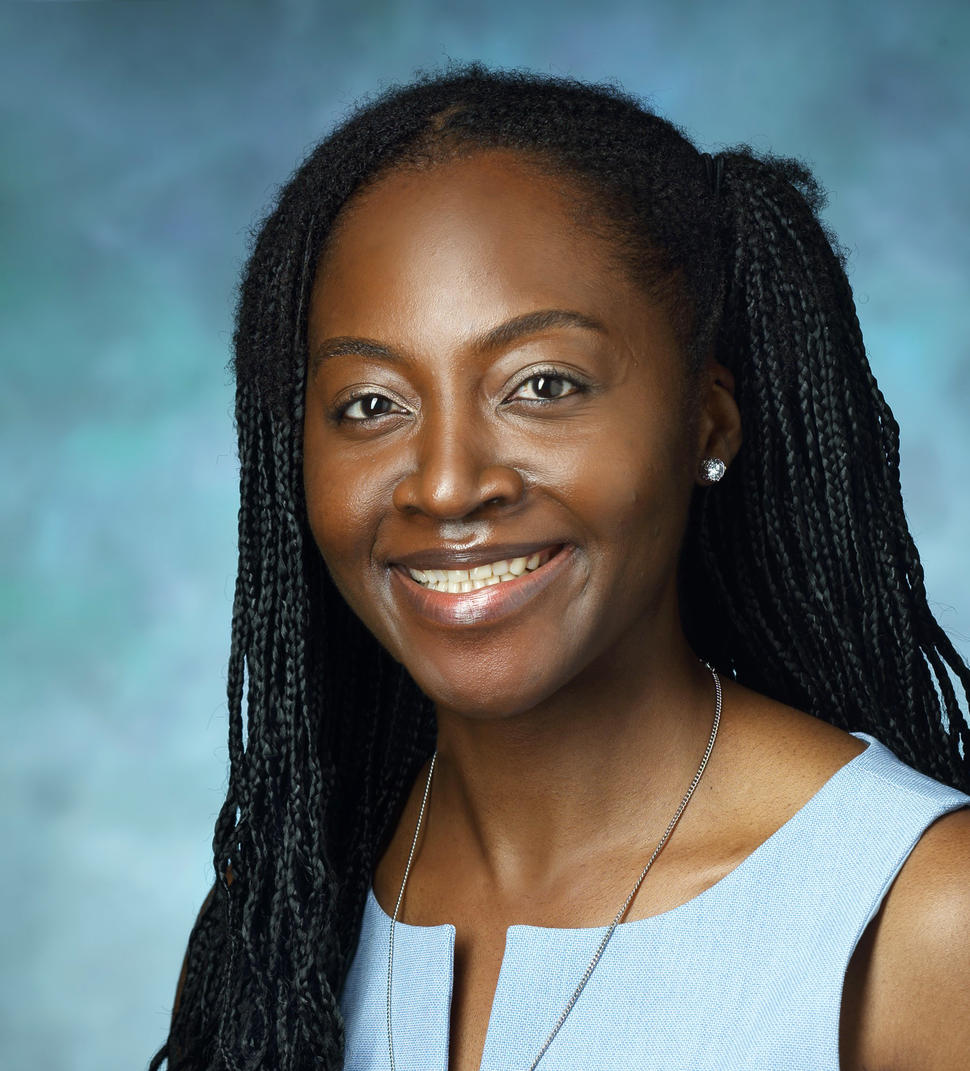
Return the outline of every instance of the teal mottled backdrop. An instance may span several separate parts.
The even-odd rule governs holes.
[[[902,425],[904,490],[936,611],[964,654],[970,653],[970,581],[967,577],[970,372],[970,143],[970,6],[960,1],[669,2],[409,2],[168,3],[146,2],[6,3],[0,12],[0,82],[3,98],[0,436],[3,516],[0,603],[0,831],[2,835],[0,1067],[33,1071],[140,1069],[163,1037],[186,936],[210,881],[208,841],[225,785],[224,668],[234,567],[236,472],[227,363],[233,290],[252,226],[297,160],[361,94],[454,57],[617,81],[646,97],[711,149],[740,140],[808,159],[832,194],[827,218],[851,251],[851,273],[875,371]]]

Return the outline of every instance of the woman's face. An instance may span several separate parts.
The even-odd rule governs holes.
[[[347,207],[317,271],[310,308],[304,475],[310,525],[331,576],[356,614],[438,705],[475,717],[503,716],[529,710],[583,674],[606,674],[663,646],[678,625],[675,570],[699,458],[715,432],[702,401],[689,413],[683,352],[667,314],[630,279],[607,241],[586,229],[556,183],[510,152],[492,151],[418,171],[392,172]]]

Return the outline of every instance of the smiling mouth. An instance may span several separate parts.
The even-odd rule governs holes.
[[[457,569],[419,568],[398,563],[392,567],[392,590],[396,590],[402,600],[402,608],[407,607],[426,623],[451,628],[491,627],[505,621],[533,603],[548,588],[562,590],[560,583],[574,558],[572,544],[556,544],[531,552],[528,556],[500,559],[490,563],[479,562]]]
[[[454,595],[464,594],[500,584],[512,582],[539,569],[561,550],[561,546],[553,546],[534,553],[530,556],[499,560],[464,569],[406,569],[407,575],[424,589]]]

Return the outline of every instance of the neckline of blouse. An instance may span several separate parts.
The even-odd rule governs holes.
[[[665,911],[639,919],[618,923],[614,936],[622,931],[630,932],[634,928],[655,925],[676,914],[692,910],[705,901],[740,879],[783,839],[804,822],[806,815],[818,808],[843,780],[859,767],[870,763],[880,750],[885,751],[884,745],[867,733],[855,731],[850,735],[867,742],[868,746],[837,769],[797,811],[720,879],[689,899]],[[608,921],[597,927],[554,927],[523,923],[509,925],[507,935],[514,931],[532,931],[538,934],[588,936],[600,935],[610,926]],[[454,934],[457,928],[451,923],[418,925],[397,920],[396,927],[415,936],[442,933]],[[385,930],[393,921],[376,898],[372,883],[368,888],[366,906],[375,912]]]

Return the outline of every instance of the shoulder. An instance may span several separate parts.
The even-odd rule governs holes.
[[[966,1071],[970,1049],[970,809],[964,807],[937,818],[924,831],[896,875],[877,914],[864,933],[846,975],[843,1002],[841,1067],[848,1071]],[[752,793],[773,824],[867,747],[861,740],[807,715],[743,690],[737,695],[745,715],[736,722],[741,747],[749,760],[741,768],[760,771],[754,785],[778,785],[773,794],[766,789]],[[902,793],[936,796],[939,787],[900,763],[879,763],[887,806]]]
[[[898,957],[909,952],[909,974],[913,976],[938,976],[947,971],[962,972],[970,997],[970,809],[965,808],[949,813],[936,820],[921,837],[903,866],[884,902],[882,913],[886,935],[894,938],[892,954]],[[916,953],[924,953],[921,959],[916,958]]]
[[[717,743],[722,752],[718,758],[728,795],[737,802],[743,801],[745,813],[757,815],[765,835],[771,833],[809,800],[840,769],[866,749],[866,742],[820,719],[755,692],[733,681],[724,681],[724,740]]]
[[[859,961],[851,967],[858,985],[857,1051],[866,1054],[865,1062],[850,1062],[847,1066],[870,1066],[895,1071],[951,1071],[965,1068],[970,1045],[970,810],[965,808],[944,815],[928,827],[901,868],[858,949]]]

